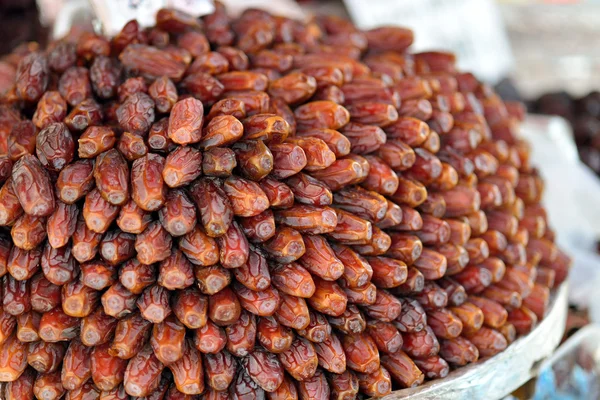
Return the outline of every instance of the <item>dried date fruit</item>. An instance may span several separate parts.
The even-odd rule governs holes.
[[[241,307],[238,299],[234,292],[228,287],[227,287],[209,297],[209,307],[208,314],[211,321],[220,326],[225,326],[236,322],[240,317],[241,311]]]
[[[99,192],[104,199],[111,204],[117,206],[125,204],[129,198],[130,194],[129,181],[129,167],[125,158],[115,148],[101,154],[96,158],[96,162],[94,170],[94,177],[96,182],[96,186]]]
[[[176,237],[184,235],[192,231],[196,225],[196,208],[184,191],[180,190],[174,190],[167,193],[165,204],[159,211],[159,218],[162,225],[171,235]]]
[[[202,139],[199,144],[201,148],[208,150],[220,146],[224,146],[232,144],[242,137],[244,128],[241,122],[233,115],[227,114],[215,115],[204,129]]]
[[[194,287],[190,287],[182,291],[177,292],[173,300],[173,307],[175,316],[189,329],[196,329],[201,328],[207,324],[207,318],[208,302],[207,297],[200,293],[199,289]]]
[[[32,103],[38,101],[42,96],[48,86],[49,80],[49,67],[47,57],[41,53],[37,52],[31,52],[23,57],[18,64],[15,80],[16,84],[16,92],[20,99]]]
[[[225,234],[231,224],[233,217],[233,210],[226,193],[220,186],[217,180],[202,178],[193,183],[189,188],[189,192],[199,211],[201,216],[201,221],[207,234],[212,237],[217,237]]]
[[[94,347],[90,357],[91,371],[91,377],[95,385],[104,392],[113,390],[119,386],[123,381],[126,367],[127,367],[127,360],[124,360],[110,354],[110,346],[107,342],[106,344]]]
[[[82,319],[81,324],[80,338],[83,344],[91,347],[109,342],[112,338],[117,326],[118,320],[108,315],[101,309],[97,308],[93,313]]]
[[[137,92],[126,99],[117,109],[116,114],[120,127],[124,130],[135,134],[145,136],[148,132],[155,119],[154,101],[146,94],[142,92]]]
[[[158,78],[162,76],[166,76],[175,81],[179,81],[185,72],[186,67],[186,63],[176,59],[172,54],[164,50],[142,44],[129,44],[119,56],[120,60],[126,68],[139,71],[140,74],[147,78]]]
[[[164,367],[162,363],[154,355],[150,346],[147,346],[128,362],[124,377],[124,387],[127,393],[132,396],[147,396],[158,387],[160,379],[160,375]]]
[[[75,107],[84,100],[91,97],[92,91],[91,84],[89,78],[89,72],[87,68],[74,66],[67,69],[62,75],[58,83],[58,87],[61,95],[71,106]]]
[[[94,166],[93,162],[85,160],[78,160],[62,169],[56,182],[57,194],[60,200],[67,204],[72,204],[87,194],[92,190],[94,185],[93,174]]]
[[[177,102],[173,107],[169,121],[168,135],[171,140],[177,144],[184,145],[199,142],[202,136],[202,129],[204,109],[201,101],[193,98],[188,98]]]
[[[137,258],[141,263],[150,264],[164,260],[170,256],[171,252],[172,238],[158,221],[154,221],[148,225],[148,227],[141,234],[136,236],[135,241],[135,250],[137,253]]]
[[[118,282],[114,284],[106,291],[102,294],[101,299],[103,309],[106,314],[119,319],[135,311],[135,307],[138,296],[125,288],[122,284]]]
[[[50,91],[45,93],[39,101],[35,112],[32,118],[32,120],[39,129],[43,129],[50,124],[62,121],[66,116],[67,106],[66,101],[61,96],[59,92],[54,91]]]
[[[131,170],[131,196],[138,206],[144,210],[149,212],[156,211],[164,204],[167,189],[164,184],[162,173],[165,165],[165,159],[159,155],[150,153],[134,161]]]
[[[109,354],[114,355],[122,359],[130,359],[140,352],[148,340],[151,332],[152,323],[143,318],[139,312],[134,312],[118,321],[114,335],[114,339],[111,343]]]
[[[71,341],[64,357],[61,373],[61,381],[64,388],[68,390],[74,390],[79,388],[92,376],[91,361],[92,348],[85,346],[78,340]]]
[[[57,248],[65,246],[73,235],[77,227],[79,211],[76,205],[68,204],[58,201],[57,203],[57,207],[47,220],[46,228],[48,236],[48,242],[52,247]]]
[[[55,198],[54,194],[48,173],[43,169],[43,165],[38,159],[31,155],[25,155],[17,161],[13,167],[11,182],[15,193],[25,213],[34,216],[42,217],[50,215],[55,207]]]

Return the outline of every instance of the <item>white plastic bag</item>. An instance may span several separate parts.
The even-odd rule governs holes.
[[[600,260],[600,256],[596,252],[596,243],[600,236],[600,179],[586,166],[579,160],[571,129],[567,122],[561,118],[535,115],[529,115],[521,128],[521,134],[532,145],[532,165],[538,167],[545,183],[543,202],[548,211],[550,223],[556,233],[559,246],[573,258],[574,262],[570,277],[570,302],[582,307],[589,307],[591,311],[598,310],[593,320],[600,323]]]

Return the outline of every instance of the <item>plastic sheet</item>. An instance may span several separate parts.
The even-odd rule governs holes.
[[[589,308],[593,322],[600,322],[600,296],[597,289],[600,284],[600,257],[595,248],[600,235],[600,181],[592,171],[579,160],[571,130],[567,122],[561,118],[534,115],[530,115],[521,128],[522,135],[532,146],[532,164],[538,168],[545,182],[544,204],[548,212],[551,225],[557,234],[557,242],[561,248],[573,257],[574,263],[569,277],[571,289],[569,294],[570,302],[584,308]]]
[[[600,325],[589,325],[579,331],[562,344],[552,357],[541,366],[533,400],[555,400],[596,399],[600,398]]]

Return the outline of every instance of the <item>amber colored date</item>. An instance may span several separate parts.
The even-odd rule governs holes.
[[[10,177],[2,186],[0,190],[0,225],[5,226],[10,226],[22,215],[24,211],[16,194],[13,188],[13,181]]]
[[[337,223],[333,231],[328,233],[329,237],[341,243],[348,244],[356,244],[361,245],[369,243],[372,239],[372,223],[349,212],[339,209],[335,209],[337,217]]]
[[[313,309],[322,313],[333,316],[339,316],[345,311],[347,303],[347,296],[339,285],[334,282],[328,281],[315,277],[313,278],[316,289],[313,295],[308,300],[308,302]]]
[[[127,393],[132,396],[148,396],[152,391],[158,387],[161,373],[164,367],[162,363],[155,357],[150,346],[147,346],[128,362],[124,377],[124,387]]]
[[[357,155],[349,154],[349,155],[336,160],[328,167],[315,171],[311,171],[311,175],[324,183],[332,190],[338,190],[345,186],[362,182],[367,178],[369,170],[369,165],[366,159]]]
[[[261,180],[274,170],[274,157],[271,151],[262,140],[248,140],[235,143],[232,148],[235,153],[237,165],[241,173],[248,178],[255,181]]]
[[[406,281],[408,272],[406,264],[404,262],[390,258],[382,257],[368,257],[367,259],[373,271],[373,274],[371,280],[374,283],[380,288],[388,289],[396,287],[402,284]]]
[[[529,333],[536,326],[538,319],[535,313],[531,310],[525,306],[521,306],[523,307],[513,309],[508,313],[508,317],[507,322],[513,325],[517,333],[521,335],[525,335]]]
[[[111,204],[102,197],[99,190],[95,189],[86,195],[82,214],[86,224],[87,228],[96,233],[103,233],[107,231],[110,225],[117,217],[119,210],[117,206]]]
[[[434,280],[443,277],[446,272],[447,268],[447,260],[445,256],[435,251],[431,250],[427,248],[424,248],[421,253],[421,255],[413,264],[423,275],[426,279],[430,279]]]
[[[171,237],[158,221],[156,221],[149,224],[147,228],[140,234],[135,237],[135,249],[137,252],[137,259],[144,264],[150,264],[164,260],[170,256],[172,241]]]
[[[3,279],[2,285],[3,297],[3,301],[2,305],[5,312],[11,315],[17,316],[31,310],[30,289],[30,281],[19,281],[15,279],[10,275],[6,275]]]
[[[302,235],[297,230],[286,227],[280,227],[276,232],[274,236],[263,245],[264,250],[273,258],[278,262],[287,263],[297,260],[304,254],[306,250]]]
[[[162,364],[169,365],[177,361],[182,358],[185,350],[185,338],[186,328],[175,316],[171,315],[160,323],[154,324],[150,340],[150,344],[155,355]]]
[[[192,98],[188,98],[179,101],[173,105],[169,122],[168,134],[170,139],[174,142],[181,145],[185,145],[199,142],[202,136],[202,131],[204,108],[200,100]]]
[[[315,350],[312,344],[308,341],[302,338],[296,338],[289,349],[283,352],[278,355],[280,361],[286,371],[296,380],[304,380],[313,376],[317,370],[318,364],[318,358]]]
[[[131,197],[139,207],[146,211],[157,211],[165,203],[166,189],[162,176],[166,162],[164,158],[156,154],[151,153],[134,160],[131,171]]]
[[[62,288],[62,307],[65,314],[80,318],[88,316],[98,305],[100,300],[100,292],[97,290],[85,285],[82,281],[73,281],[66,284]]]
[[[400,349],[397,352],[389,354],[383,355],[381,359],[381,364],[389,373],[393,381],[394,381],[403,387],[413,387],[419,385],[423,382],[424,378],[423,374],[408,355]]]
[[[253,217],[239,218],[240,227],[241,227],[245,235],[250,242],[257,243],[265,242],[274,236],[276,231],[274,215],[272,211],[269,209]]]
[[[215,354],[224,349],[227,343],[227,337],[224,329],[219,327],[209,320],[205,326],[194,331],[194,346],[201,352],[205,354]]]
[[[483,313],[484,317],[484,324],[490,327],[495,328],[499,328],[506,322],[507,318],[507,311],[500,304],[493,300],[484,297],[474,296],[469,296],[469,302],[480,308]]]
[[[104,199],[113,205],[117,206],[125,204],[129,198],[130,194],[129,181],[129,168],[127,162],[120,152],[115,149],[111,149],[99,155],[96,159],[96,164],[94,170],[94,176],[97,188]]]
[[[267,196],[257,183],[239,177],[231,176],[225,180],[223,188],[228,197],[233,209],[234,215],[241,217],[251,217],[259,214],[269,208],[269,201]]]
[[[225,326],[234,323],[240,317],[241,307],[236,295],[229,287],[227,287],[217,293],[213,294],[209,297],[208,314],[209,318],[216,324],[220,326]]]
[[[380,352],[387,353],[394,353],[402,347],[403,343],[402,337],[397,328],[392,323],[374,320],[367,322],[366,332],[372,337]]]
[[[35,273],[39,271],[40,260],[42,255],[42,248],[37,248],[29,251],[25,251],[15,246],[11,250],[7,263],[7,270],[11,277],[17,280],[22,281],[31,278]]]
[[[64,388],[68,390],[74,390],[79,388],[92,376],[91,361],[92,348],[85,346],[78,340],[72,340],[66,352],[63,362],[61,374],[61,381]]]
[[[91,377],[95,385],[102,391],[109,391],[115,389],[123,382],[125,370],[128,362],[110,354],[110,344],[106,343],[106,344],[94,347],[90,357],[91,371]]]
[[[164,287],[157,285],[154,285],[147,287],[137,299],[135,303],[140,311],[142,317],[155,324],[163,321],[171,314],[172,310],[170,306],[170,293]]]
[[[49,175],[37,158],[32,155],[27,154],[22,157],[14,164],[11,177],[13,189],[24,211],[28,214],[34,216],[42,217],[50,215],[54,211],[55,205],[55,198]]]
[[[201,216],[201,221],[207,234],[212,237],[217,237],[225,234],[231,223],[233,216],[233,210],[226,193],[220,186],[218,181],[206,178],[200,178],[189,188],[189,192],[199,211]]]
[[[114,333],[117,326],[118,320],[106,314],[102,309],[98,308],[93,313],[82,319],[81,324],[80,338],[83,344],[87,346],[92,346],[101,345],[108,342],[112,339]]]
[[[0,382],[12,382],[18,379],[25,370],[27,366],[27,362],[28,344],[20,341],[14,333],[1,345],[2,350],[0,353]]]
[[[412,265],[421,255],[423,250],[423,245],[420,239],[416,236],[403,233],[394,233],[396,232],[390,234],[391,244],[386,254],[387,255],[404,262],[408,265]]]
[[[7,145],[8,147],[8,157],[14,162],[26,154],[34,154],[36,142],[36,128],[33,122],[28,120],[23,120],[15,123],[8,135]]]
[[[52,171],[59,171],[72,161],[75,153],[75,145],[73,138],[66,125],[62,123],[53,122],[40,131],[36,138],[36,153],[43,166]]]
[[[209,387],[217,391],[223,391],[227,389],[235,377],[237,364],[236,366],[235,359],[228,351],[222,351],[215,354],[203,354],[202,358],[205,376],[206,376],[206,382]]]
[[[138,296],[131,292],[120,283],[115,283],[106,291],[101,295],[101,300],[104,312],[109,315],[116,318],[121,318],[133,312],[135,307]]]
[[[399,317],[392,323],[403,333],[418,332],[422,331],[427,325],[427,316],[425,311],[418,301],[408,298],[400,298],[402,305],[402,311]]]
[[[492,356],[504,350],[507,346],[507,342],[504,336],[499,332],[493,329],[485,327],[482,327],[480,330],[473,334],[467,336],[470,342],[474,344],[477,348],[481,357],[485,357]]]
[[[235,283],[234,286],[238,299],[242,307],[253,314],[260,316],[270,316],[274,314],[280,302],[279,292],[275,289],[271,287],[261,291],[256,291],[249,289],[246,287]]]
[[[276,355],[265,351],[257,349],[253,351],[241,360],[242,366],[255,383],[259,385],[262,389],[268,392],[273,392],[282,384],[284,377],[284,369]]]
[[[168,154],[161,168],[157,172],[161,174],[164,181],[170,188],[178,187],[189,184],[193,181],[201,174],[202,154],[197,150],[192,147],[185,147],[177,148]],[[146,179],[156,178],[158,177],[148,175]]]
[[[30,279],[30,296],[31,306],[34,311],[42,313],[47,312],[51,310],[60,304],[60,286],[53,284],[41,274],[37,274]]]
[[[288,349],[294,339],[294,334],[292,330],[277,322],[276,318],[270,317],[260,317],[257,326],[257,340],[264,348],[273,353],[280,353]]]
[[[225,178],[231,175],[233,170],[237,165],[235,153],[232,149],[228,148],[215,147],[214,149],[207,150],[203,153],[202,166],[202,171],[204,175],[208,176]]]
[[[38,375],[35,381],[33,390],[35,395],[39,400],[40,398],[47,399],[59,399],[63,396],[66,391],[62,385],[60,377],[60,371],[55,371],[55,372],[44,374],[38,374]]]
[[[441,309],[428,311],[428,324],[439,339],[450,339],[459,336],[463,329],[463,324],[460,318],[448,309],[443,308]]]
[[[38,372],[44,374],[58,371],[67,349],[66,345],[62,343],[50,343],[42,341],[38,341],[29,345],[27,357],[27,363]]]
[[[332,248],[336,256],[342,263],[344,267],[342,276],[341,276],[344,286],[353,288],[357,287],[361,287],[368,283],[371,279],[373,274],[373,269],[366,259],[349,248],[342,245],[333,245]]]
[[[134,246],[136,239],[134,235],[120,231],[117,229],[112,231],[107,232],[100,243],[99,252],[104,261],[105,261],[110,265],[115,266],[128,260],[135,256],[135,250]]]
[[[36,373],[30,369],[26,369],[16,380],[7,383],[4,392],[4,396],[8,399],[23,399],[25,400],[34,398],[34,385],[36,377]]]

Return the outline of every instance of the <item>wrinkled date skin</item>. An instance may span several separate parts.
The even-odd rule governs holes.
[[[35,216],[42,217],[50,215],[53,211],[55,206],[55,197],[49,175],[43,168],[42,164],[33,155],[24,155],[13,167],[12,177],[13,189],[26,213]]]

